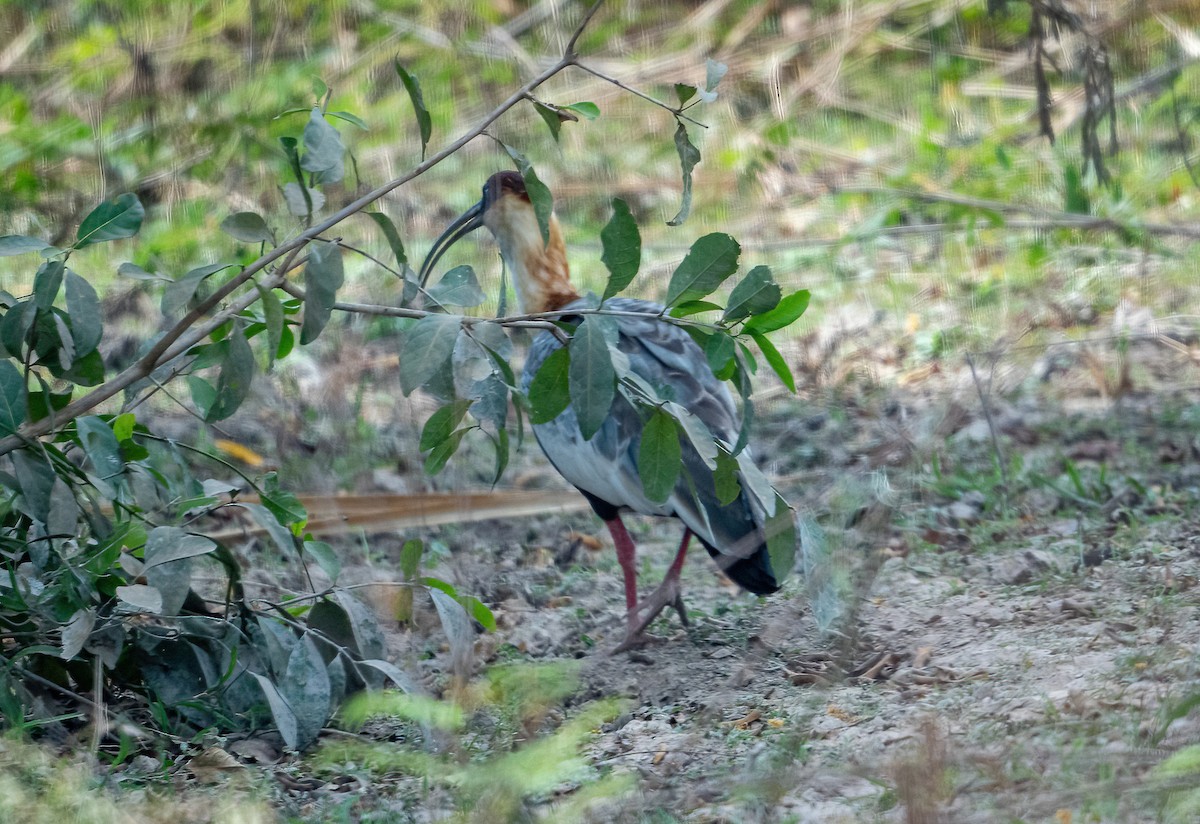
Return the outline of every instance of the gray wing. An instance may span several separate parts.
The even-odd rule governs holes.
[[[739,558],[747,558],[761,549],[762,504],[752,500],[745,484],[742,496],[724,507],[717,500],[711,471],[688,439],[683,438],[683,471],[673,494],[661,505],[648,500],[643,493],[637,462],[643,416],[618,393],[607,419],[590,441],[583,440],[574,411],[569,408],[553,421],[532,427],[541,448],[564,478],[581,490],[618,508],[627,508],[643,514],[678,516],[711,550]],[[702,421],[717,440],[731,446],[737,439],[740,418],[727,388],[713,374],[701,349],[682,328],[653,318],[618,317],[619,348],[628,358],[630,370],[656,389],[662,398],[678,403]],[[524,369],[523,388],[527,391],[533,376],[549,354],[561,345],[552,335],[543,333],[532,344]],[[632,299],[613,299],[604,305],[616,310],[658,313],[661,305]]]

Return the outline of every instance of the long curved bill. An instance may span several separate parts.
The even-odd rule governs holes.
[[[481,200],[469,209],[448,226],[444,232],[438,237],[420,268],[419,277],[420,286],[424,288],[432,269],[443,254],[461,238],[483,225],[483,201]]]

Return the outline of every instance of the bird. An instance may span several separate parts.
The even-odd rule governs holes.
[[[605,419],[591,439],[583,438],[575,411],[569,406],[550,422],[531,425],[536,440],[554,469],[581,492],[610,533],[623,574],[627,633],[614,652],[636,648],[650,640],[644,631],[668,605],[688,625],[679,578],[692,536],[697,538],[726,575],[744,589],[759,596],[777,592],[786,570],[773,570],[767,545],[766,514],[775,504],[761,501],[751,484],[743,483],[737,499],[721,504],[712,472],[687,437],[681,439],[683,467],[675,488],[663,504],[650,500],[643,490],[637,463],[644,415],[618,391]],[[548,218],[548,241],[544,238],[522,176],[513,170],[494,173],[483,187],[481,199],[446,228],[433,244],[417,276],[423,290],[437,261],[462,237],[485,226],[497,242],[522,314],[558,312],[560,322],[579,323],[582,317],[571,312],[595,306],[572,286],[562,230],[555,214]],[[701,348],[683,328],[662,318],[664,306],[650,301],[618,297],[605,300],[603,306],[615,320],[618,348],[628,359],[630,371],[664,391],[703,422],[716,441],[728,450],[738,439],[740,416],[726,385],[715,376]],[[622,512],[677,518],[685,527],[677,551],[660,585],[644,599],[638,599],[636,547],[622,519]],[[539,368],[564,342],[549,331],[542,331],[530,343],[520,384],[526,394]]]

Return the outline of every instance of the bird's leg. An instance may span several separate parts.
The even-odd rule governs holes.
[[[605,519],[605,523],[609,530],[614,542],[619,562],[623,572],[626,605],[631,628],[636,617],[637,605],[637,574],[635,558],[636,548],[619,515],[615,515],[610,519]]]
[[[625,639],[613,652],[619,652],[634,648],[646,642],[647,638],[643,634],[645,630],[668,605],[674,608],[679,615],[684,626],[689,626],[682,598],[679,580],[692,532],[686,528],[675,558],[659,586],[641,602],[629,607],[627,615],[628,626]]]

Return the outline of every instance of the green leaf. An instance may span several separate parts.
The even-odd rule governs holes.
[[[120,264],[117,270],[118,275],[135,280],[148,281],[160,281],[168,283],[173,282],[171,278],[161,274],[149,272],[137,265],[131,262],[125,262]]]
[[[231,263],[218,263],[204,266],[193,269],[177,280],[169,282],[164,291],[160,309],[163,315],[169,316],[188,305],[202,282],[213,274],[227,268],[238,265]]]
[[[682,302],[672,307],[669,313],[670,316],[678,318],[686,317],[703,312],[716,311],[722,311],[724,307],[711,301],[703,300],[693,300]]]
[[[486,630],[493,633],[496,629],[496,621],[492,612],[484,603],[474,596],[460,596],[458,599],[461,605],[466,609],[470,616]]]
[[[660,409],[656,409],[643,428],[638,456],[638,472],[647,498],[656,503],[664,503],[674,489],[682,467],[682,453],[677,424],[672,417]]]
[[[11,306],[0,321],[0,342],[10,356],[19,357],[38,314],[36,304],[31,300],[23,300]]]
[[[551,352],[542,364],[529,386],[528,395],[530,406],[530,422],[534,424],[548,423],[556,418],[569,406],[571,399],[569,384],[569,375],[570,355],[567,348],[558,348]]]
[[[289,181],[283,188],[284,199],[290,214],[299,217],[306,217],[321,210],[325,203],[325,196],[320,190]]]
[[[218,548],[216,542],[202,535],[190,533],[181,528],[160,526],[151,530],[147,537],[143,557],[145,569],[177,561],[211,553]]]
[[[195,375],[188,375],[186,379],[192,400],[202,418],[206,418],[210,408],[216,400],[216,390],[209,382]]]
[[[505,145],[504,147],[517,166],[522,176],[529,197],[535,213],[542,236],[544,245],[548,245],[550,220],[553,213],[553,200],[551,192],[538,177],[535,170],[525,156],[512,147]]]
[[[746,333],[754,334],[768,333],[790,325],[802,315],[808,307],[811,293],[807,290],[799,290],[781,299],[776,307],[765,313],[752,317],[744,324],[743,329]]]
[[[104,480],[112,479],[124,471],[125,465],[118,440],[109,424],[97,416],[84,416],[76,421],[78,436],[85,452],[92,464],[95,475]]]
[[[369,130],[367,123],[361,118],[351,112],[343,111],[334,111],[325,113],[330,117],[336,118],[352,124],[365,131]]]
[[[589,120],[593,120],[599,117],[601,112],[598,106],[592,102],[582,101],[562,107],[579,114]]]
[[[424,543],[419,539],[409,539],[403,544],[400,555],[399,564],[400,570],[405,580],[410,581],[417,577],[421,557],[424,551]]]
[[[129,440],[133,435],[136,425],[136,416],[132,412],[120,414],[114,417],[110,423],[113,433],[119,442],[123,442]]]
[[[691,84],[675,83],[674,87],[680,107],[684,106],[691,98],[695,96],[697,92],[697,88]]]
[[[706,79],[705,90],[711,92],[714,90],[728,71],[728,65],[711,59],[706,59]]]
[[[495,454],[495,460],[492,484],[494,486],[498,483],[508,465],[510,454],[510,444],[508,432],[507,428],[498,428],[496,435],[493,439]]]
[[[284,357],[286,353],[281,352],[285,322],[284,312],[281,301],[273,289],[265,289],[256,284],[262,303],[264,322],[268,338],[268,362],[267,371],[271,370],[276,359]]]
[[[589,315],[577,328],[569,344],[570,358],[568,370],[571,403],[578,419],[581,433],[585,440],[590,440],[608,417],[615,393],[615,372],[608,343],[616,340],[616,328],[609,319],[598,315]]]
[[[405,334],[403,350],[400,357],[399,372],[400,383],[403,394],[407,396],[414,390],[425,385],[438,373],[449,369],[449,360],[461,327],[461,316],[437,314],[423,317]]]
[[[732,290],[723,318],[727,322],[734,321],[752,315],[757,315],[772,310],[779,302],[782,295],[780,288],[774,281],[769,267],[762,265],[754,267]]]
[[[777,580],[781,580],[790,574],[794,566],[797,537],[793,511],[779,494],[774,493],[774,514],[768,518],[764,526],[767,539],[767,546],[772,569]]]
[[[717,465],[713,476],[716,494],[718,502],[721,506],[727,506],[737,499],[741,494],[741,487],[738,477],[739,462],[722,448],[717,453],[716,461]]]
[[[223,232],[240,241],[248,243],[273,242],[273,238],[270,228],[262,217],[255,212],[244,211],[231,214],[222,220],[219,227]]]
[[[319,184],[339,182],[343,177],[345,149],[337,130],[327,122],[319,106],[315,106],[311,111],[309,120],[303,131],[303,143],[305,151],[300,160],[300,165],[303,170],[314,174],[314,182]]]
[[[626,202],[618,197],[612,200],[613,215],[600,233],[603,249],[602,260],[610,274],[602,299],[606,300],[624,290],[635,277],[640,267],[641,251],[641,239],[637,225]]]
[[[702,157],[698,148],[691,143],[684,123],[679,120],[675,134],[675,142],[681,165],[683,187],[680,211],[667,223],[671,226],[679,226],[685,221],[690,213],[692,202],[693,170]]]
[[[300,736],[298,728],[298,721],[288,702],[282,695],[274,682],[268,677],[258,673],[251,672],[258,683],[266,699],[271,712],[272,719],[285,743],[289,748],[298,749],[300,740]]]
[[[64,392],[56,393],[44,389],[40,391],[29,392],[28,397],[29,420],[36,421],[43,419],[64,408],[71,400],[74,392],[70,389]],[[4,430],[2,423],[0,423],[0,435],[7,434]],[[41,381],[44,387],[46,382]]]
[[[101,307],[97,294],[89,282],[71,270],[66,271],[66,303],[76,350],[76,359],[94,351],[101,341],[103,332]]]
[[[133,193],[125,193],[96,207],[83,221],[78,230],[75,248],[82,248],[92,244],[131,237],[139,230],[144,217],[144,207]]]
[[[438,283],[428,290],[429,295],[439,306],[452,305],[467,307],[475,307],[482,303],[485,297],[472,267],[468,265],[458,265],[444,274]]]
[[[471,405],[471,401],[463,400],[457,400],[438,409],[428,418],[420,436],[419,451],[428,451],[447,439],[454,431]]]
[[[722,233],[711,233],[698,239],[672,275],[668,288],[666,303],[668,307],[684,302],[702,298],[714,291],[720,284],[737,270],[740,246],[730,235]]]
[[[424,463],[424,471],[430,475],[438,474],[457,450],[462,440],[470,428],[462,428],[455,431],[431,449]]]
[[[304,552],[314,560],[330,579],[331,584],[335,585],[341,570],[341,563],[336,553],[328,543],[320,541],[306,540],[303,545]]]
[[[53,304],[61,287],[65,270],[65,264],[60,260],[51,260],[43,263],[35,273],[33,293],[35,303],[41,310],[48,310]]]
[[[714,373],[718,373],[725,369],[734,357],[735,345],[733,338],[729,334],[718,332],[709,337],[704,346],[704,350],[707,362]]]
[[[43,523],[47,522],[51,501],[51,493],[57,476],[53,468],[42,455],[26,449],[21,449],[11,453],[11,459],[19,488],[30,515]]]
[[[432,134],[432,121],[423,99],[423,95],[417,78],[409,73],[398,60],[393,64],[408,94],[413,105],[420,135],[422,148],[422,161],[425,157],[426,148]]]
[[[254,356],[246,337],[244,322],[239,318],[234,324],[226,343],[226,349],[216,389],[216,398],[204,417],[210,423],[227,418],[237,410],[248,395],[251,387],[256,367]]]
[[[296,739],[288,744],[301,751],[315,743],[331,712],[331,685],[324,661],[309,632],[305,634],[293,649],[289,657],[285,674],[280,683],[281,691],[296,719]]]
[[[768,363],[784,385],[794,394],[796,390],[794,377],[783,356],[764,334],[756,332],[749,333],[758,345]]]
[[[537,101],[533,101],[535,110],[546,124],[549,129],[554,140],[558,143],[562,124],[562,120],[557,111]]]
[[[305,310],[301,330],[300,343],[306,346],[318,337],[330,319],[337,291],[344,283],[344,271],[340,245],[335,243],[314,241],[309,246],[309,259],[304,271],[306,291]]]
[[[98,350],[94,350],[85,356],[77,357],[68,369],[51,369],[55,376],[75,383],[82,386],[95,386],[103,382],[105,374],[104,362]]]
[[[32,237],[17,235],[5,235],[0,237],[0,257],[12,256],[30,252],[38,252],[51,245],[46,242]]]
[[[402,268],[408,263],[402,240],[392,220],[385,214],[381,212],[365,212],[366,216],[373,220],[383,233],[395,258],[398,265]]]
[[[0,437],[15,433],[26,418],[26,398],[27,390],[24,378],[10,360],[0,360]]]

